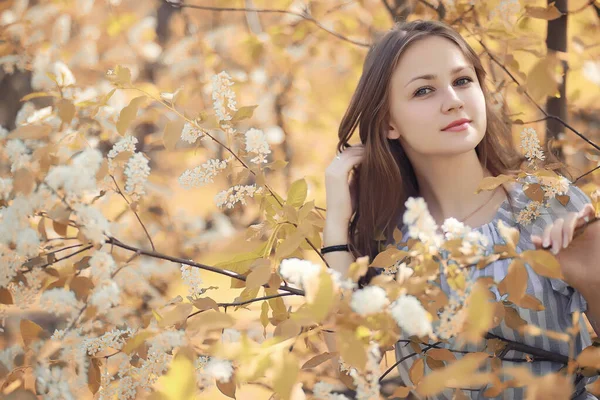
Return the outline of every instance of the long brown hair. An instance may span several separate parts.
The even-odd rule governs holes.
[[[409,198],[419,196],[419,188],[414,170],[399,141],[388,139],[386,135],[389,118],[389,90],[392,75],[402,54],[411,43],[433,35],[444,37],[456,43],[473,66],[485,98],[487,118],[486,134],[475,149],[481,164],[495,176],[502,174],[517,175],[526,158],[518,152],[513,143],[510,119],[506,117],[504,109],[493,108],[489,90],[485,85],[486,73],[478,56],[458,32],[444,22],[417,20],[397,23],[370,48],[366,56],[361,77],[340,125],[338,134],[339,140],[337,147],[339,153],[349,146],[348,141],[358,126],[360,139],[366,149],[360,165],[356,166],[351,177],[357,200],[349,226],[349,245],[354,257],[369,255],[371,262],[381,249],[380,243],[391,237],[405,210],[404,202]],[[510,194],[507,192],[511,206]]]

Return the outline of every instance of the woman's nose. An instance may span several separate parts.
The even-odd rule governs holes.
[[[458,95],[454,88],[449,88],[446,92],[444,99],[443,108],[443,112],[448,112],[457,108],[461,108],[464,106],[464,102],[462,100]]]

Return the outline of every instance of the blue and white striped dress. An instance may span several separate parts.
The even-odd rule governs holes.
[[[520,317],[527,322],[545,329],[565,333],[572,324],[572,313],[576,311],[585,312],[587,305],[584,296],[561,280],[546,278],[538,275],[527,265],[529,277],[527,292],[541,300],[545,308],[542,312],[528,309],[519,309]],[[549,207],[541,209],[541,214],[529,225],[520,224],[521,231],[520,240],[517,246],[517,253],[535,248],[530,239],[531,234],[541,236],[546,226],[569,212],[579,212],[586,203],[591,203],[589,197],[578,187],[570,185],[568,193],[570,199],[565,207],[555,199],[549,200]],[[515,184],[509,191],[513,204],[514,217],[508,199],[503,202],[492,221],[474,229],[484,234],[489,239],[488,252],[492,253],[493,245],[505,243],[497,228],[497,221],[502,220],[506,225],[517,228],[516,216],[531,200],[524,194],[522,184]],[[514,330],[507,327],[504,321],[490,332],[494,335],[567,356],[569,355],[568,343],[548,338],[544,335],[536,336],[527,335],[523,336]],[[492,276],[498,284],[507,273],[511,258],[492,262],[481,270],[473,268],[473,279],[483,276]],[[513,362],[503,361],[502,366],[528,366],[533,374],[540,375],[558,371],[564,365],[553,361]],[[575,343],[575,355],[592,343],[582,315],[580,319],[580,334]],[[419,358],[415,356],[407,359],[398,366],[400,377],[407,386],[411,386],[409,370],[413,362]],[[578,383],[575,390],[577,400],[598,399],[584,389],[594,378],[585,378]],[[525,388],[508,388],[495,399],[525,399]],[[415,352],[409,344],[399,341],[396,345],[396,359],[399,360]],[[490,399],[482,395],[487,387],[477,390],[466,390],[462,392],[474,399]],[[452,399],[455,389],[447,389],[430,399]],[[484,343],[480,346],[472,345],[464,346],[461,350],[470,352],[483,351]],[[525,353],[511,350],[504,357],[524,359]],[[441,280],[442,290],[447,293],[452,292],[442,275]],[[457,348],[451,339],[449,344],[444,343],[438,347]],[[407,241],[407,227],[402,225],[403,240]],[[527,176],[526,182],[535,182],[535,177]],[[432,371],[425,363],[425,375]],[[406,246],[398,245],[398,248],[406,250]],[[496,291],[496,299],[500,300],[500,294]],[[458,360],[462,354],[455,353]],[[409,338],[403,335],[402,339]]]

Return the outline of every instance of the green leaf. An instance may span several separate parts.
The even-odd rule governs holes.
[[[288,191],[286,204],[296,207],[299,207],[303,205],[305,200],[307,196],[307,185],[306,180],[304,178],[294,181]]]
[[[250,106],[245,106],[238,109],[232,118],[231,122],[236,122],[242,120],[251,118],[255,109],[259,105],[254,105]]]

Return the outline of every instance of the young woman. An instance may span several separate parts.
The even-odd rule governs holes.
[[[405,239],[408,229],[401,223],[408,197],[423,197],[437,226],[441,226],[447,218],[453,217],[485,235],[490,248],[504,242],[497,230],[498,220],[521,231],[517,251],[550,247],[559,260],[565,280],[549,279],[537,275],[530,270],[526,292],[542,300],[545,310],[519,309],[520,316],[527,322],[548,330],[564,332],[570,327],[573,311],[585,312],[597,333],[600,332],[600,263],[592,261],[599,246],[582,245],[577,237],[572,247],[579,246],[578,251],[567,248],[573,239],[573,230],[594,214],[590,199],[578,188],[568,184],[569,201],[565,207],[555,199],[549,200],[549,207],[530,224],[517,223],[517,215],[529,201],[520,184],[512,183],[499,186],[496,190],[474,194],[483,177],[518,174],[525,158],[513,146],[510,122],[493,103],[485,84],[486,73],[477,54],[457,32],[441,21],[415,21],[396,25],[372,46],[366,57],[362,75],[339,129],[339,154],[326,169],[327,217],[324,232],[324,247],[337,246],[324,255],[329,265],[343,273],[358,256],[370,255],[371,261],[382,248],[376,236],[382,232],[389,244],[395,227],[401,228]],[[566,356],[569,352],[568,344],[543,336],[524,336],[502,323],[491,334]],[[473,278],[492,276],[497,283],[506,275],[510,259],[494,261],[483,269],[473,271]],[[526,365],[537,375],[556,371],[565,366],[557,361],[535,360],[529,363],[507,363],[503,366]],[[575,342],[576,354],[592,343],[582,316],[580,333]],[[595,399],[585,388],[589,378],[580,378],[576,383],[574,395],[575,399]],[[407,385],[411,384],[408,372],[415,358],[408,358],[398,366],[401,377]],[[508,388],[499,398],[524,399],[523,388]],[[586,240],[598,242],[600,224],[592,224],[586,228]],[[413,352],[409,345],[398,342],[395,355],[400,359]],[[347,143],[357,127],[361,143],[351,147]],[[524,353],[511,351],[504,357],[525,360]],[[473,398],[483,398],[484,388],[466,392]],[[449,389],[434,398],[451,399],[455,390]],[[450,290],[442,274],[441,282],[443,291]],[[462,350],[481,351],[482,347],[473,346]],[[453,348],[451,339],[444,347]]]

